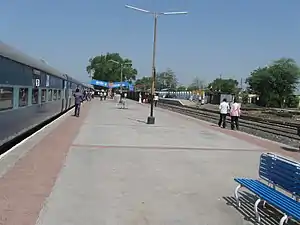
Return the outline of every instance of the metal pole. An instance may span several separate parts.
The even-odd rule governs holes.
[[[154,32],[153,49],[152,68],[152,78],[151,97],[151,101],[150,116],[149,114],[147,123],[149,124],[153,124],[155,123],[155,119],[153,115],[153,109],[155,89],[156,71],[155,64],[156,46],[156,42],[157,20],[159,15],[179,15],[186,14],[188,13],[183,11],[163,12],[154,12],[144,9],[136,7],[129,5],[125,5],[125,7],[138,11],[154,15]]]
[[[150,117],[148,117],[148,119],[147,123],[149,124],[153,124],[155,123],[155,119],[153,114],[154,106],[154,99],[155,89],[156,71],[155,65],[156,51],[156,40],[157,26],[157,22],[158,16],[155,12],[154,17],[154,26],[153,47],[152,64],[152,80],[151,97],[151,102],[150,113]]]

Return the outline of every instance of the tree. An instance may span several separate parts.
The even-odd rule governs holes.
[[[178,82],[175,73],[169,68],[164,72],[157,73],[156,78],[156,89],[160,90],[163,89],[176,90],[177,84]]]
[[[249,86],[248,89],[250,93],[257,94],[260,96],[259,101],[260,105],[265,106],[266,106],[270,105],[273,94],[274,96],[269,80],[271,75],[270,74],[267,67],[263,67],[265,68],[259,68],[253,71],[250,75],[251,76],[246,79],[246,84],[247,82]]]
[[[189,91],[193,91],[201,89],[204,89],[205,86],[204,81],[197,77],[196,76],[193,80],[192,84],[189,85],[188,89]]]
[[[231,94],[236,93],[238,84],[238,81],[234,79],[224,79],[218,78],[216,79],[208,85],[209,88],[214,91],[219,91],[223,93]]]
[[[248,104],[248,99],[249,93],[246,91],[241,91],[240,94],[240,96],[239,96],[242,103],[243,104]]]
[[[177,91],[186,91],[187,89],[185,86],[181,85],[177,88]]]
[[[300,75],[300,70],[298,66],[294,60],[289,58],[282,58],[275,61],[269,66],[263,68],[259,68],[253,71],[247,79],[246,81],[249,85],[249,89],[260,96],[260,100],[259,101],[261,105],[265,106],[284,107],[285,102],[293,95],[299,81]]]
[[[94,57],[89,60],[89,64],[86,69],[89,74],[93,73],[92,74],[93,79],[111,82],[121,81],[121,65],[112,62],[109,60],[113,60],[122,64],[124,64],[123,71],[123,81],[127,80],[128,81],[136,80],[137,70],[132,67],[132,62],[131,60],[126,58],[122,58],[119,54],[120,53],[107,53],[106,55],[102,55]]]
[[[136,89],[142,90],[145,91],[151,89],[152,83],[152,77],[143,77],[140,79],[138,79],[135,81],[135,85]]]

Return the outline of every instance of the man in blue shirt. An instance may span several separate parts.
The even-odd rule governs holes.
[[[81,93],[80,92],[78,88],[77,88],[74,94],[75,102],[75,116],[79,117],[80,112],[80,108],[81,104],[82,103],[84,99],[83,98],[83,94]]]

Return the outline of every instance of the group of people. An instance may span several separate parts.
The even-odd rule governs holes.
[[[75,115],[73,116],[79,117],[80,113],[80,108],[83,101],[91,101],[91,99],[93,99],[95,94],[94,91],[88,91],[84,90],[82,94],[78,88],[75,91],[75,93],[73,95],[75,99]],[[118,102],[118,104],[121,104],[124,109],[126,104],[127,93],[125,92],[117,92],[115,97],[119,97]],[[96,93],[97,94],[99,95],[101,101],[107,99],[107,97],[109,97],[113,98],[115,95],[116,94],[112,92],[110,93],[103,90]]]
[[[127,104],[126,102],[127,96],[127,92],[116,92],[114,96],[114,98],[117,103],[117,107],[121,106],[121,108],[127,108]]]
[[[83,99],[87,101],[91,101],[92,98],[94,98],[94,92],[92,91],[88,91],[84,90],[83,93]]]
[[[226,98],[225,97],[221,103],[220,103],[219,107],[220,113],[220,117],[218,125],[221,127],[226,128],[226,118],[228,113],[230,113],[231,119],[231,128],[233,131],[236,127],[237,130],[239,130],[239,118],[241,113],[240,104],[234,98],[233,104],[229,105]]]
[[[151,102],[152,98],[151,98],[152,96],[146,93],[143,96],[141,92],[140,91],[139,96],[139,103],[142,103]],[[159,94],[157,93],[155,93],[153,97],[153,102],[155,107],[156,107],[159,99]]]
[[[100,101],[105,100],[106,100],[107,96],[107,92],[103,90],[99,92]]]

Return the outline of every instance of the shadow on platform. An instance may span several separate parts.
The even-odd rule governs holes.
[[[223,198],[226,202],[226,204],[236,209],[244,218],[244,220],[256,225],[257,223],[255,218],[254,205],[257,198],[253,195],[247,192],[239,192],[240,196],[241,206],[240,208],[237,207],[235,198],[233,196],[223,197]],[[278,225],[280,220],[283,215],[282,213],[281,213],[271,206],[267,204],[265,208],[264,209],[261,203],[259,206],[259,214],[261,218],[261,222],[260,225]],[[285,224],[288,225],[298,225],[300,224],[290,220]]]
[[[300,150],[294,147],[290,147],[280,146],[280,148],[286,151],[293,152],[300,152]]]

